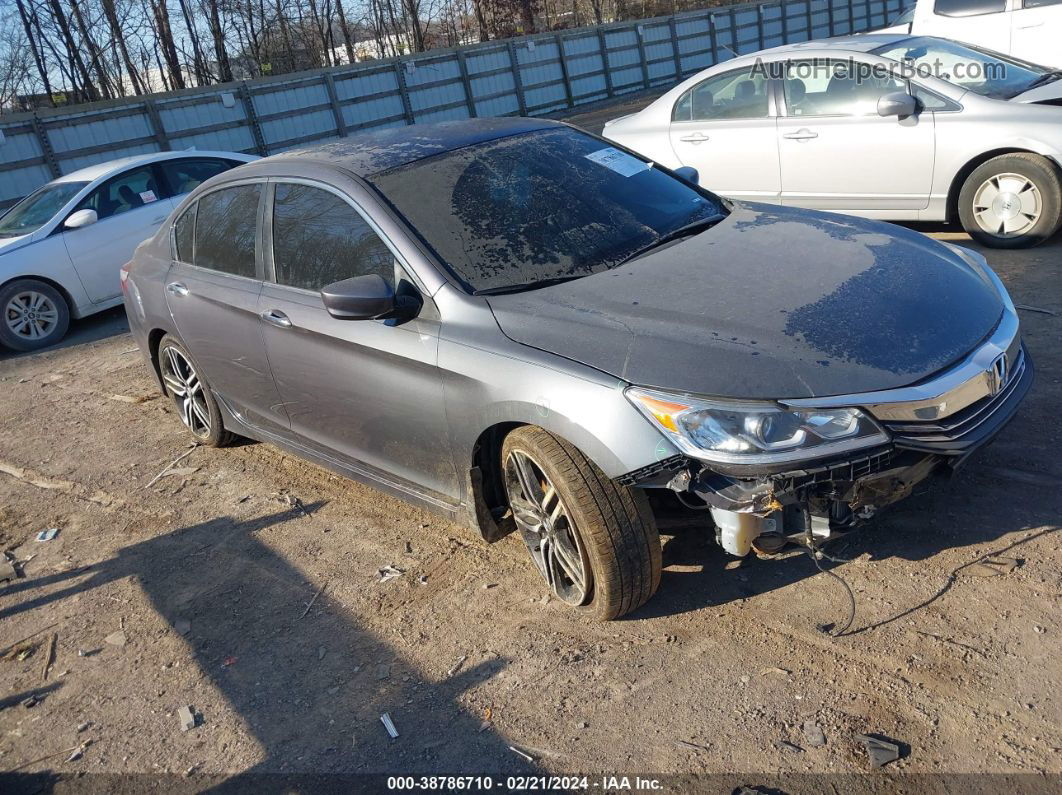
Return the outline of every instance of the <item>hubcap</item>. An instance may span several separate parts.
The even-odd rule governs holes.
[[[203,385],[191,363],[179,350],[173,347],[167,347],[164,352],[162,368],[163,379],[179,411],[182,420],[196,436],[204,437],[210,434],[209,410],[207,406]]]
[[[536,565],[555,595],[568,604],[579,605],[586,603],[591,591],[592,576],[583,544],[568,512],[556,489],[540,467],[526,453],[514,450],[508,456],[505,465],[505,485],[515,521]]]
[[[984,231],[995,236],[1005,238],[1021,236],[1033,228],[1040,218],[1042,211],[1040,192],[1034,183],[1022,175],[1006,173],[992,177],[980,186],[974,196],[973,211],[978,224]]]
[[[59,316],[58,309],[48,295],[32,290],[19,292],[11,298],[4,310],[4,318],[10,331],[21,338],[29,340],[40,340],[46,338],[55,330]]]

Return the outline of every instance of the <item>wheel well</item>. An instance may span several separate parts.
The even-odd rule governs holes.
[[[151,330],[148,337],[148,347],[152,365],[156,374],[157,379],[161,384],[161,373],[158,352],[161,340],[167,332],[163,329],[156,328]]]
[[[1002,148],[983,153],[970,161],[961,168],[954,178],[949,190],[947,206],[947,219],[948,223],[958,221],[958,199],[964,183],[971,173],[982,164],[998,156],[1009,154],[1029,154],[1043,157],[1038,153],[1030,150],[1018,148]],[[1051,165],[1057,169],[1057,165],[1049,158],[1044,157]]]
[[[46,284],[57,290],[67,304],[71,318],[73,318],[76,307],[69,292],[59,283],[49,278],[35,275],[27,275],[23,274],[9,279],[0,284],[0,289],[15,281],[26,279],[36,280]]]
[[[493,425],[482,432],[473,445],[471,478],[472,498],[481,532],[488,542],[499,540],[514,529],[511,521],[505,522],[503,518],[508,506],[504,485],[500,458],[504,439],[510,433],[526,423],[507,422]]]

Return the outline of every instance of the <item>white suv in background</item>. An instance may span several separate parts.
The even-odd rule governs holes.
[[[1062,0],[917,0],[916,4],[897,17],[889,27],[875,32],[936,36],[975,45],[1037,64],[1062,68]]]
[[[35,350],[58,342],[65,335],[70,319],[90,315],[122,303],[119,268],[130,260],[137,245],[153,234],[175,206],[174,199],[187,193],[210,177],[257,158],[234,152],[184,151],[157,153],[110,161],[72,172],[41,187],[0,216],[0,345],[20,351]]]

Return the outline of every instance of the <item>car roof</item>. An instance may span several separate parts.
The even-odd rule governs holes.
[[[365,133],[359,133],[346,138],[278,154],[256,162],[252,168],[266,170],[279,164],[290,164],[294,161],[312,162],[342,169],[361,177],[365,177],[435,155],[483,142],[543,129],[566,127],[563,123],[544,119],[512,117],[473,119],[392,127]],[[241,172],[247,173],[247,168],[241,168]]]
[[[231,152],[196,150],[155,152],[106,161],[88,166],[55,179],[54,183],[69,182],[91,182],[131,167],[144,164],[178,158],[202,156],[244,160],[250,156],[239,153]]]
[[[905,33],[888,33],[886,34],[862,34],[836,37],[825,39],[818,39],[797,43],[787,44],[749,54],[746,58],[754,58],[765,55],[776,55],[789,52],[809,50],[834,50],[852,52],[869,52],[874,49],[896,43],[913,37]]]

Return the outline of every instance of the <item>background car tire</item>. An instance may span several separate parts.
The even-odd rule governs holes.
[[[1062,181],[1058,168],[1041,156],[1029,153],[1013,153],[992,158],[974,169],[963,184],[958,200],[958,212],[963,227],[973,239],[989,247],[1010,249],[1030,247],[1046,241],[1057,231],[1062,221]],[[991,227],[997,224],[1017,225],[1023,221],[1027,222],[1027,227],[1004,236],[984,228],[983,223]],[[1015,203],[1015,189],[1024,183],[1030,187],[1021,192],[1028,197],[1028,208],[1021,202]],[[1037,213],[1034,222],[1022,209]],[[997,196],[1002,198],[998,201],[990,201]]]
[[[200,444],[212,447],[222,447],[232,442],[235,436],[224,428],[222,415],[210,388],[188,352],[175,336],[167,334],[161,339],[158,350],[158,362],[166,389],[166,393],[173,401],[179,416]],[[190,392],[192,403],[187,401]],[[198,382],[198,390],[192,383]]]
[[[555,489],[572,520],[590,570],[590,584],[585,600],[577,607],[599,620],[611,620],[640,607],[655,593],[660,581],[662,552],[657,528],[646,496],[638,490],[621,486],[605,476],[590,460],[571,444],[538,427],[526,426],[515,430],[505,438],[502,450],[503,468],[514,453],[529,456]]]
[[[67,334],[70,318],[70,309],[65,298],[51,285],[35,279],[17,279],[0,288],[0,344],[17,351],[32,351],[58,343]]]

